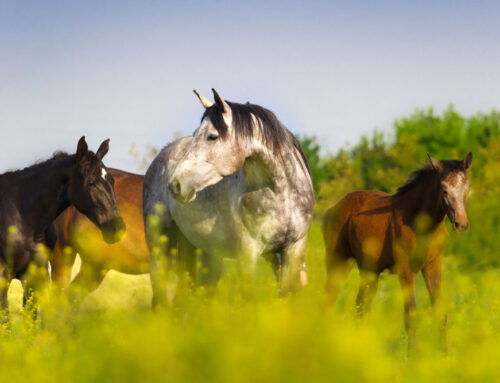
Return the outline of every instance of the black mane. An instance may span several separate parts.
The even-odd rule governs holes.
[[[430,177],[437,175],[437,171],[429,164],[411,173],[406,183],[399,187],[394,195],[401,195],[413,189],[417,185],[424,182],[428,181]],[[443,171],[445,175],[455,172],[461,172],[465,173],[464,169],[464,165],[463,161],[457,160],[442,160],[440,161],[443,166]]]
[[[270,151],[280,156],[282,156],[287,147],[293,147],[297,149],[310,175],[310,170],[308,162],[299,142],[296,138],[279,120],[274,113],[269,110],[258,105],[248,103],[242,104],[226,101],[231,108],[233,125],[235,128],[236,139],[251,140],[254,136],[256,127],[262,138],[263,144],[270,149]],[[208,117],[223,140],[227,136],[228,128],[223,118],[221,111],[217,105],[213,105],[207,109],[203,115],[201,120]]]
[[[41,160],[34,163],[34,164],[21,169],[14,170],[3,173],[2,175],[11,175],[23,173],[30,171],[38,170],[47,166],[53,166],[59,163],[65,162],[67,160],[71,160],[76,156],[73,154],[71,155],[65,152],[58,151],[54,153],[52,157],[46,160]]]
[[[429,165],[427,165],[411,173],[406,183],[399,187],[394,195],[401,195],[407,192],[412,189],[417,185],[428,179],[431,175],[435,175],[436,171]]]

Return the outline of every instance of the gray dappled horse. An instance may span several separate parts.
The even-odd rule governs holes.
[[[243,287],[250,287],[259,255],[270,257],[283,295],[306,282],[305,253],[308,232],[311,224],[314,195],[309,165],[298,141],[282,124],[272,112],[260,106],[248,103],[241,104],[224,101],[213,88],[215,103],[197,94],[205,109],[199,128],[191,136],[178,139],[164,148],[153,161],[145,175],[143,201],[146,236],[150,250],[154,247],[153,239],[155,234],[149,217],[156,215],[160,218],[159,231],[169,237],[180,233],[179,248],[181,261],[191,264],[186,269],[193,271],[193,245],[203,250],[202,263],[206,272],[201,283],[215,284],[220,276],[223,257],[237,258]],[[164,268],[167,262],[152,250],[151,259],[151,272],[154,305],[166,303]]]

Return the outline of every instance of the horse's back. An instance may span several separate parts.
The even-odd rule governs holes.
[[[389,231],[389,227],[393,211],[392,200],[389,194],[379,191],[355,191],[348,194],[325,213],[323,225],[325,243],[328,254],[335,253],[339,256],[347,258],[352,257],[360,261],[369,257],[374,262],[382,256],[384,244]]]
[[[351,216],[366,212],[370,212],[371,209],[375,209],[382,206],[387,206],[390,202],[390,195],[384,192],[371,190],[369,191],[355,191],[347,194],[338,202],[326,211],[324,217],[324,227],[329,230],[333,229],[340,224],[347,221]],[[372,211],[372,213],[376,214],[376,210]]]

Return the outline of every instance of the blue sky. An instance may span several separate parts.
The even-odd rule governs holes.
[[[142,153],[148,144],[161,147],[178,134],[191,134],[198,125],[203,109],[191,91],[196,89],[208,97],[213,86],[229,101],[257,103],[274,111],[290,130],[301,134],[316,135],[326,151],[333,152],[347,143],[355,143],[360,135],[376,128],[389,131],[395,118],[407,115],[417,108],[433,107],[440,111],[453,102],[460,113],[468,114],[500,108],[500,3],[492,1],[429,1],[407,2],[385,1],[295,1],[287,2],[257,1],[253,2],[219,1],[8,1],[0,0],[0,171],[23,167],[50,156],[57,149],[73,152],[79,137],[84,134],[94,150],[104,138],[111,138],[111,148],[105,164],[132,171],[137,170],[138,163],[129,153],[133,144]]]

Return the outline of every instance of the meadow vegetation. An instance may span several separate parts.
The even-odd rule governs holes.
[[[325,274],[323,242],[319,220],[315,220],[311,229],[307,258],[310,285],[293,296],[278,298],[278,288],[269,265],[263,260],[259,262],[253,299],[242,299],[234,260],[226,260],[224,275],[213,295],[200,288],[183,295],[181,299],[167,311],[150,310],[151,292],[148,276],[128,276],[113,272],[108,274],[103,283],[85,302],[79,314],[73,313],[62,296],[53,293],[44,304],[39,320],[33,321],[29,314],[20,310],[21,298],[19,284],[14,282],[10,292],[11,321],[0,325],[0,382],[30,379],[37,382],[70,381],[119,381],[260,382],[275,381],[298,382],[334,381],[348,382],[495,381],[500,378],[499,350],[500,338],[500,273],[498,255],[500,216],[500,113],[494,112],[463,118],[451,107],[439,116],[432,109],[415,112],[412,116],[397,120],[390,135],[377,133],[333,154],[324,154],[313,138],[301,137],[311,164],[317,196],[316,216],[353,189],[378,189],[392,192],[405,181],[409,173],[426,163],[426,151],[438,159],[463,158],[470,150],[475,154],[469,176],[471,187],[468,210],[471,227],[468,233],[452,233],[444,253],[444,305],[448,309],[447,352],[441,350],[439,336],[440,329],[421,277],[417,281],[418,326],[415,352],[409,359],[403,322],[402,295],[397,277],[384,274],[370,314],[361,320],[356,319],[354,304],[359,274],[354,269],[333,310],[325,312],[323,303]]]

